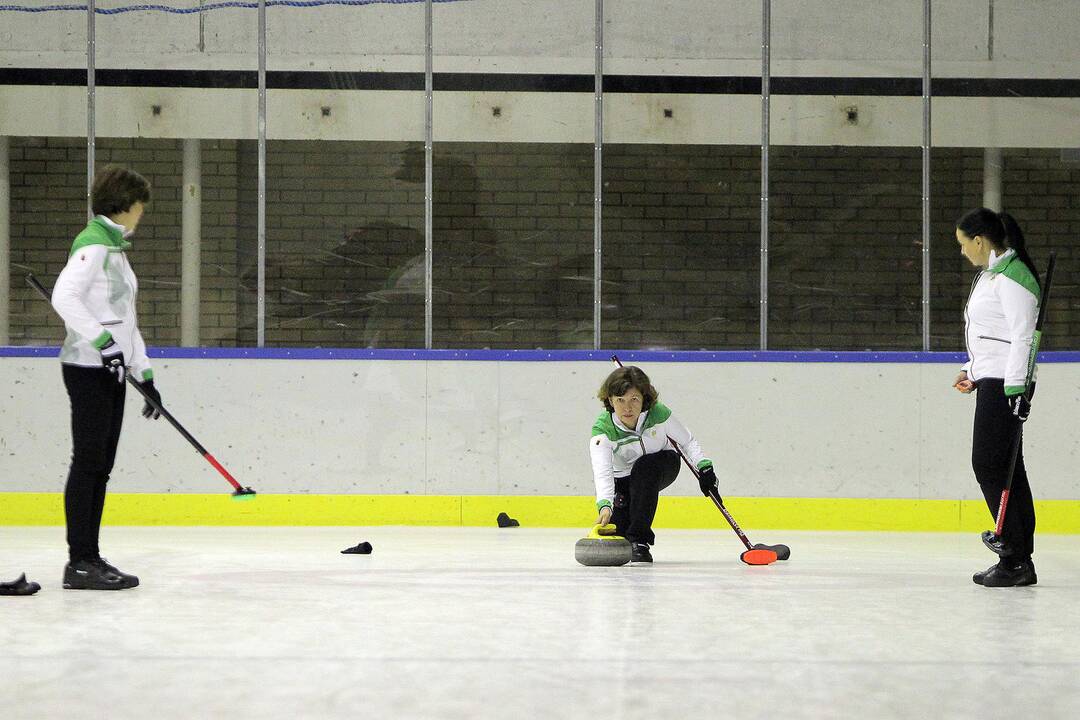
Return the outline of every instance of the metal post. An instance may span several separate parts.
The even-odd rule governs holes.
[[[760,221],[760,316],[759,320],[760,332],[760,350],[768,349],[768,258],[769,236],[769,161],[770,137],[770,89],[771,67],[771,0],[762,0],[762,89],[761,102],[762,124]]]
[[[1002,186],[1003,164],[1003,154],[1001,148],[984,148],[984,173],[983,206],[1000,213],[1003,209]]]
[[[95,160],[96,130],[95,123],[96,101],[96,56],[95,52],[96,42],[95,16],[96,12],[95,0],[87,0],[87,183],[86,187],[87,209],[88,218],[93,217],[92,204],[90,193],[95,170]]]
[[[931,200],[930,196],[931,142],[931,0],[924,0],[923,27],[923,81],[922,85],[923,117],[922,162],[922,267],[923,271],[922,284],[922,319],[923,351],[927,353],[930,349],[930,295],[931,283],[930,279],[931,261],[930,247],[931,239]]]
[[[265,319],[266,213],[266,141],[267,111],[266,94],[266,9],[265,0],[259,0],[258,5],[258,179],[257,214],[257,347],[265,346]]]
[[[424,342],[426,349],[432,349],[433,345],[433,117],[433,0],[425,0],[425,182],[424,235],[425,239],[424,262],[425,293]]]
[[[10,225],[10,184],[9,137],[0,135],[0,345],[8,345],[10,341]]]
[[[594,139],[594,269],[593,348],[598,350],[601,346],[602,301],[601,292],[602,264],[602,196],[603,192],[602,173],[603,139],[603,31],[604,11],[603,0],[596,0],[595,7],[596,12],[594,32],[595,36],[595,57],[594,98],[595,116]]]
[[[201,244],[201,148],[199,139],[183,139],[182,232],[181,263],[181,345],[187,347],[198,347],[200,339]]]

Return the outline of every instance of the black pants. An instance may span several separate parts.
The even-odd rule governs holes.
[[[972,465],[992,517],[996,520],[1002,491],[1008,479],[1009,462],[1018,422],[1012,415],[1004,390],[1004,382],[1000,379],[985,379],[978,381],[972,452]],[[1002,532],[1003,549],[1002,558],[1007,561],[1029,560],[1034,550],[1035,513],[1032,495],[1024,463],[1021,443],[1018,454]]]
[[[680,461],[676,452],[668,450],[642,456],[634,464],[628,477],[615,479],[616,491],[612,521],[617,527],[617,532],[632,542],[655,544],[655,536],[652,530],[652,524],[657,508],[659,492],[674,483],[680,469]]]
[[[70,561],[100,558],[98,541],[107,485],[114,461],[122,425],[125,395],[125,386],[103,367],[93,368],[62,364],[62,374],[71,404],[71,424],[73,443],[72,461],[65,489],[65,510]]]

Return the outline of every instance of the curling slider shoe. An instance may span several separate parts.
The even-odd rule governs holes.
[[[772,564],[778,560],[778,556],[776,552],[770,549],[760,548],[755,548],[745,551],[740,555],[740,559],[746,564],[755,566]]]
[[[496,519],[498,528],[506,528],[519,527],[520,525],[519,521],[508,516],[508,514],[504,512],[500,512]]]
[[[28,582],[24,572],[17,580],[10,582],[0,582],[0,596],[29,596],[38,592],[41,587],[38,582]]]
[[[253,500],[256,496],[256,491],[249,487],[241,487],[234,491],[231,496],[233,500]]]
[[[362,541],[355,546],[347,548],[341,551],[341,554],[357,554],[366,555],[372,553],[373,547],[370,542]]]
[[[782,561],[787,561],[790,557],[790,548],[783,544],[771,545],[759,544],[754,544],[753,549],[758,550],[762,549],[766,550],[770,550],[777,554],[777,560]]]

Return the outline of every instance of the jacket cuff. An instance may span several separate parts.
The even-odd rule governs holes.
[[[1005,386],[1004,388],[1005,396],[1010,397],[1023,394],[1026,390],[1026,386],[1022,385],[1015,386]]]
[[[113,339],[112,335],[109,331],[105,330],[96,338],[92,341],[92,345],[99,351]]]
[[[147,369],[142,372],[142,382],[144,382],[153,380],[153,369]]]
[[[713,467],[713,464],[711,460],[706,458],[701,461],[697,464],[697,469],[700,471]]]
[[[612,501],[608,499],[601,499],[596,501],[596,507],[598,512],[605,508],[612,508]]]

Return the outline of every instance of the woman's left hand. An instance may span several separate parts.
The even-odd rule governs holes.
[[[968,377],[966,372],[962,372],[955,378],[953,386],[960,392],[966,394],[971,393],[975,388],[975,384]]]

